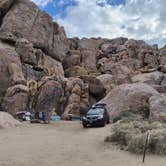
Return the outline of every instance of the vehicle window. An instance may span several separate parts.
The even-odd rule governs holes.
[[[104,109],[102,108],[93,108],[89,110],[87,114],[89,115],[102,114],[104,113]]]

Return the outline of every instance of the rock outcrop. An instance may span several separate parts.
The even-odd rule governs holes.
[[[16,49],[12,46],[7,45],[9,44],[2,43],[0,40],[0,97],[3,97],[5,93],[6,90],[11,86],[15,84],[22,83],[26,82],[25,81],[22,72],[20,57],[19,56],[15,50]]]
[[[107,108],[109,112],[112,121],[115,117],[116,117],[122,112],[131,112],[135,113],[139,111],[143,106],[147,106],[149,102],[150,97],[155,95],[159,95],[159,93],[154,89],[150,86],[146,84],[142,83],[134,83],[132,84],[124,84],[116,87],[103,99],[99,102],[103,102],[107,104]]]
[[[32,110],[36,112],[48,112],[55,111],[65,119],[68,117],[68,114],[83,115],[91,105],[101,100],[107,103],[112,118],[124,111],[128,110],[135,112],[146,103],[149,104],[152,111],[149,117],[159,119],[163,111],[160,106],[162,103],[156,104],[156,101],[166,100],[163,96],[166,92],[166,46],[160,49],[149,45],[143,41],[124,38],[120,37],[115,39],[91,38],[67,38],[64,28],[60,26],[46,13],[42,11],[30,0],[4,0],[0,2],[0,109],[10,113],[14,116],[19,111]],[[155,109],[158,110],[156,114]]]
[[[61,98],[63,92],[60,83],[54,80],[47,80],[45,83],[45,81],[40,85],[39,90],[37,93],[39,93],[36,96],[37,100],[36,98],[36,103],[35,110],[38,112],[59,112],[59,108],[58,108]]]
[[[5,112],[0,112],[0,129],[6,129],[20,126],[21,125],[20,122],[15,119],[9,114]]]
[[[32,2],[28,0],[17,0],[12,6],[5,16],[4,16],[0,30],[2,32],[10,32],[16,36],[18,37],[22,37],[28,40],[33,44],[35,48],[40,48],[43,52],[47,53],[54,58],[62,61],[68,51],[68,44],[66,36],[63,28],[58,26],[58,24],[53,22],[51,17],[47,14],[43,12]]]
[[[152,96],[149,100],[150,110],[150,120],[154,121],[158,120],[159,121],[166,122],[166,108],[165,110],[166,106],[166,96],[164,95],[154,95],[156,96]]]
[[[7,90],[2,102],[2,109],[7,112],[13,115],[14,116],[15,116],[17,112],[24,111],[26,110],[28,101],[28,88],[26,86],[19,84],[17,85],[15,85],[7,89]]]

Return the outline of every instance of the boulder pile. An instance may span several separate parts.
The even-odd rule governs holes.
[[[40,10],[34,3],[29,0],[4,0],[0,2],[0,110],[7,112],[14,116],[20,111],[33,110],[36,112],[54,112],[66,119],[68,114],[83,115],[91,105],[97,102],[102,101],[106,102],[112,118],[121,112],[130,110],[134,112],[138,111],[140,106],[147,104],[149,107],[151,120],[160,120],[165,121],[166,113],[164,109],[166,98],[164,94],[166,93],[166,47],[159,49],[155,46],[151,46],[144,42],[145,41],[123,38],[110,39],[96,38],[67,38],[64,28],[60,26],[46,13]]]

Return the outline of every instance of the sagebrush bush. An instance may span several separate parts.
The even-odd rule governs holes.
[[[151,138],[148,145],[148,150],[150,153],[159,154],[165,154],[166,156],[166,124],[158,122],[150,123],[147,121],[123,121],[124,120],[120,121],[113,126],[112,131],[110,136],[106,137],[105,141],[110,142],[114,142],[124,149],[124,148],[131,152],[136,153],[142,153],[144,149],[146,137],[146,132],[149,130],[151,134]]]
[[[145,145],[145,141],[146,137],[145,134],[136,134],[132,136],[130,140],[128,140],[127,150],[134,153],[142,153]]]
[[[120,120],[138,120],[142,119],[142,116],[137,114],[135,114],[131,112],[121,112],[118,117],[117,115],[114,119],[113,117],[113,123],[115,123]]]

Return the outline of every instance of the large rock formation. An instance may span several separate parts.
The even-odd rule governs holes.
[[[147,106],[149,101],[150,96],[159,95],[159,93],[154,89],[150,86],[146,84],[142,83],[134,83],[132,84],[124,84],[116,87],[103,99],[99,102],[103,102],[107,104],[107,108],[109,112],[112,121],[115,117],[116,117],[122,112],[131,112],[135,113],[139,111],[143,106]]]
[[[19,111],[32,110],[38,112],[42,111],[47,112],[55,111],[65,118],[70,114],[83,115],[91,105],[101,100],[107,103],[112,117],[116,116],[120,112],[128,110],[135,111],[146,103],[150,104],[152,118],[160,119],[159,114],[163,112],[160,108],[161,103],[156,104],[156,100],[166,100],[161,97],[153,97],[149,100],[150,96],[159,96],[166,93],[166,77],[164,73],[166,73],[166,46],[160,49],[149,45],[143,41],[124,38],[120,37],[115,39],[91,38],[84,38],[80,39],[76,37],[68,39],[63,28],[53,21],[49,15],[42,11],[30,0],[1,0],[0,3],[0,109],[9,112],[14,116]],[[158,110],[156,115],[154,109]]]
[[[17,0],[12,6],[5,16],[4,16],[0,30],[2,32],[10,32],[16,36],[18,37],[22,37],[29,40],[32,44],[33,43],[34,47],[39,48],[46,53],[47,53],[54,58],[62,61],[68,51],[68,44],[64,29],[57,24],[53,22],[51,17],[47,14],[43,12],[32,2],[28,0]]]
[[[5,44],[0,41],[0,98],[4,96],[6,89],[15,84],[23,83],[24,85],[25,80],[22,73],[21,63],[20,58],[16,51],[15,52],[15,48],[6,44]]]

